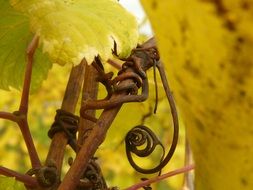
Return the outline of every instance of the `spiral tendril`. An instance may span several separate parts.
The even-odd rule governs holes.
[[[126,149],[127,157],[129,161],[133,168],[142,173],[146,170],[140,167],[135,163],[133,159],[132,154],[134,154],[139,157],[146,157],[151,155],[154,151],[157,146],[163,147],[162,148],[163,154],[162,152],[161,161],[163,160],[165,152],[164,146],[163,145],[153,132],[152,130],[147,127],[143,125],[139,125],[130,130],[127,134],[125,138]]]

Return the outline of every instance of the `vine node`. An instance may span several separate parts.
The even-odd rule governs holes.
[[[80,115],[85,118],[94,122],[98,122],[96,118],[91,118],[86,114],[86,110],[107,109],[113,108],[123,104],[127,102],[141,102],[146,100],[148,96],[148,80],[146,75],[146,71],[156,63],[159,59],[159,55],[156,47],[144,48],[142,46],[138,46],[136,49],[132,50],[132,54],[126,59],[122,67],[117,76],[113,80],[111,75],[104,73],[104,71],[100,59],[96,57],[93,65],[103,77],[103,81],[99,81],[104,84],[107,90],[107,94],[106,98],[99,100],[87,100],[83,102],[83,105],[80,110]],[[113,94],[122,94],[123,92],[125,97],[113,96]],[[139,95],[139,89],[141,89],[141,93]],[[128,81],[130,82],[123,82]],[[128,80],[131,79],[131,81]]]

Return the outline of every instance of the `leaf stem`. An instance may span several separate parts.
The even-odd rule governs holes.
[[[177,169],[173,171],[166,173],[160,176],[155,177],[141,182],[129,187],[123,190],[136,190],[140,188],[151,184],[157,182],[161,181],[169,177],[170,177],[180,174],[187,172],[188,172],[194,169],[194,165],[189,165],[182,168],[178,169]]]
[[[15,179],[21,182],[22,182],[26,185],[32,188],[33,187],[39,186],[38,185],[37,180],[34,178],[30,176],[25,174],[21,174],[17,172],[10,169],[6,168],[2,166],[0,166],[0,174],[8,177],[15,177]]]

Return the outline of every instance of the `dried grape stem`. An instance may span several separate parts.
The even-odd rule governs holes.
[[[75,112],[76,104],[77,104],[80,93],[83,80],[86,62],[85,60],[81,60],[83,61],[78,65],[72,68],[69,78],[67,86],[65,92],[61,108],[62,109],[68,112],[73,113]],[[65,133],[63,132],[59,132],[54,135],[54,136],[52,140],[46,161],[46,165],[51,163],[52,159],[56,165],[58,174],[60,175],[66,146],[68,141],[68,139]]]
[[[91,65],[87,65],[85,72],[84,79],[82,97],[82,104],[85,100],[90,99],[94,100],[97,99],[98,89],[98,83],[96,80],[98,76],[98,73],[95,68]],[[89,120],[85,119],[81,117],[80,120],[80,125],[78,131],[78,145],[82,145],[87,131],[92,127],[93,124],[94,123]],[[95,110],[87,110],[86,114],[92,117],[94,117],[96,112]]]

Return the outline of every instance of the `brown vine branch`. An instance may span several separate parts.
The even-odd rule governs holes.
[[[36,179],[28,175],[18,173],[18,172],[11,170],[2,166],[0,166],[0,174],[6,176],[11,177],[15,177],[16,179],[17,180],[22,182],[26,185],[32,188],[32,187],[36,187],[38,184]]]
[[[194,165],[189,165],[182,168],[172,171],[159,176],[152,178],[149,179],[136,184],[132,186],[125,189],[123,190],[136,190],[140,188],[144,187],[153,183],[155,183],[163,180],[169,177],[170,177],[180,174],[187,172],[188,172],[194,169]]]
[[[92,129],[89,133],[75,159],[69,170],[65,176],[61,184],[58,189],[59,190],[64,190],[75,189],[78,184],[82,174],[85,170],[87,167],[88,163],[91,158],[95,153],[100,144],[104,141],[107,131],[115,118],[122,105],[123,104],[119,104],[119,105],[104,110],[100,116],[97,122],[93,125]],[[123,98],[127,93],[128,92],[120,92],[122,93],[114,94],[113,93],[112,98],[119,99]],[[155,44],[154,40],[150,40],[142,45],[144,46],[142,47],[146,48],[154,46]],[[134,82],[131,78],[127,80],[123,81],[124,85],[129,85]]]
[[[86,62],[85,60],[81,60],[83,61],[78,65],[72,68],[69,78],[67,86],[65,92],[61,108],[62,109],[68,112],[73,113],[75,112],[76,106],[80,93],[83,80]],[[65,148],[68,142],[68,138],[64,132],[59,132],[54,135],[54,136],[50,145],[50,148],[47,157],[46,161],[46,165],[50,164],[51,160],[55,163],[57,170],[58,175],[60,175],[65,151]]]

